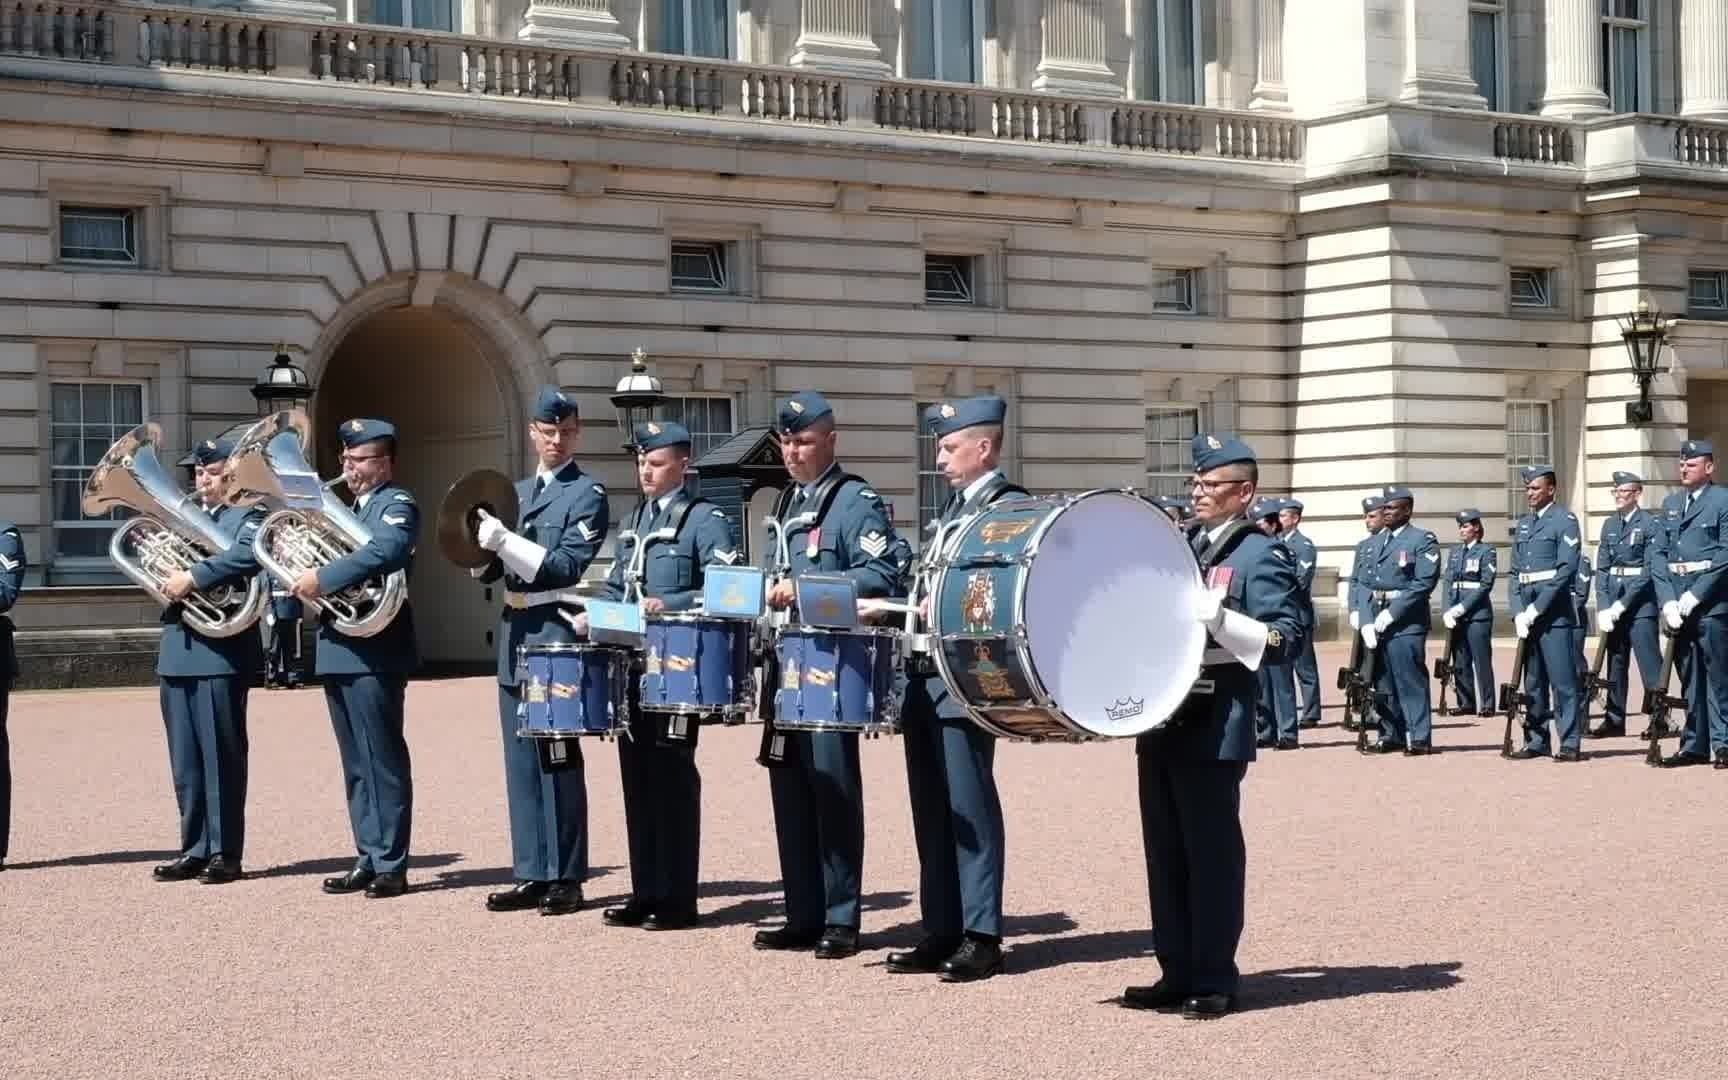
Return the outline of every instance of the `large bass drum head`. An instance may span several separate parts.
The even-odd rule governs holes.
[[[1057,514],[1039,540],[1026,580],[1024,618],[1033,667],[1059,709],[1072,721],[1100,737],[1132,737],[1160,725],[1174,713],[1198,677],[1206,633],[1190,614],[1202,585],[1197,564],[1186,538],[1160,509],[1129,493],[1105,491],[1083,494]]]

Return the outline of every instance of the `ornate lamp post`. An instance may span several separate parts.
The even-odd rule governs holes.
[[[1655,377],[1665,372],[1658,368],[1658,359],[1671,322],[1657,309],[1652,309],[1647,301],[1641,301],[1635,311],[1619,319],[1622,336],[1632,364],[1632,374],[1639,387],[1639,400],[1626,405],[1627,423],[1632,426],[1648,425],[1653,419],[1653,406],[1649,399],[1650,387]]]
[[[615,392],[610,399],[615,407],[618,425],[623,437],[622,447],[631,454],[635,453],[634,430],[636,424],[656,418],[665,397],[660,380],[648,372],[645,351],[640,346],[631,353],[631,371],[617,383]]]
[[[279,346],[271,364],[252,387],[251,392],[255,398],[260,416],[270,416],[277,412],[306,408],[316,390],[304,369],[294,363],[286,350],[286,346]]]

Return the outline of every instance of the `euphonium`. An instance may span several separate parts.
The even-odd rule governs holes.
[[[364,546],[372,538],[367,526],[330,490],[341,478],[322,483],[304,455],[310,425],[302,410],[279,412],[258,422],[239,439],[230,458],[228,501],[237,504],[263,504],[271,510],[257,531],[253,546],[259,562],[278,582],[290,588],[303,572],[318,570]],[[406,572],[399,570],[381,578],[373,577],[338,593],[317,598],[316,605],[331,615],[336,630],[350,637],[370,637],[382,631],[396,616],[406,599]]]
[[[138,514],[118,525],[109,544],[110,557],[121,571],[162,605],[181,604],[183,620],[206,638],[227,638],[249,629],[260,618],[269,599],[261,577],[253,575],[244,588],[224,584],[205,591],[195,590],[176,602],[161,590],[169,577],[229,548],[232,542],[217,529],[212,518],[179,487],[157,453],[162,431],[156,423],[144,423],[116,441],[95,468],[85,488],[82,503],[84,513],[95,516],[124,505]]]

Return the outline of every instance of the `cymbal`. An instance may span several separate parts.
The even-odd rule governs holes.
[[[480,469],[468,473],[451,486],[440,505],[436,517],[436,538],[441,551],[453,564],[470,569],[486,566],[494,555],[480,547],[476,538],[481,509],[509,525],[515,523],[519,510],[519,502],[514,486],[506,476],[494,469]]]

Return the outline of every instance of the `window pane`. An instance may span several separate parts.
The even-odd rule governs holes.
[[[127,263],[136,261],[134,211],[126,209],[65,206],[60,209],[61,257],[68,259]]]
[[[1498,14],[1488,11],[1471,11],[1470,16],[1470,33],[1471,67],[1479,92],[1487,101],[1490,109],[1500,109],[1498,43]]]
[[[936,0],[937,21],[935,28],[938,67],[937,78],[947,81],[972,82],[976,79],[973,51],[974,39],[973,12],[970,0]]]
[[[1194,62],[1194,0],[1162,0],[1164,20],[1159,29],[1163,55],[1164,100],[1172,102],[1195,103],[1196,77]]]
[[[107,546],[112,535],[112,528],[87,527],[83,528],[56,528],[56,543],[61,557],[87,557],[91,558],[106,557]]]
[[[83,408],[83,419],[86,424],[95,424],[108,425],[112,419],[112,395],[109,387],[101,384],[84,384],[82,388]]]
[[[54,423],[77,423],[81,416],[81,399],[80,390],[77,385],[57,384],[51,387],[52,419]]]
[[[1147,489],[1151,494],[1184,495],[1188,493],[1190,474],[1190,441],[1200,431],[1200,410],[1192,408],[1168,407],[1147,410]]]
[[[113,396],[114,420],[117,429],[128,429],[142,423],[142,410],[143,390],[142,386],[116,386],[111,388]],[[116,429],[115,438],[124,432]]]
[[[441,31],[451,31],[456,30],[452,0],[412,0],[412,25],[417,28]]]

